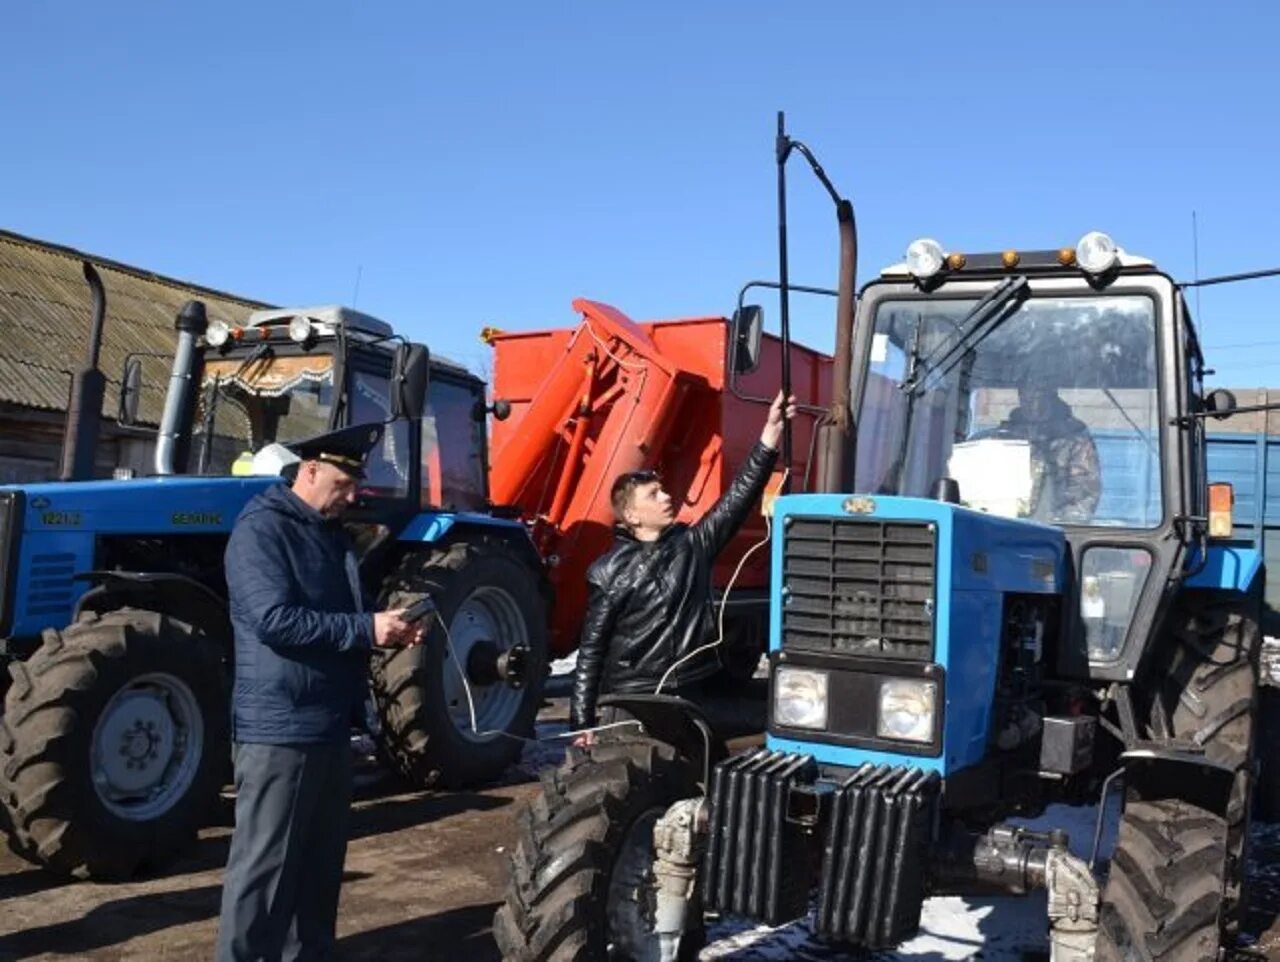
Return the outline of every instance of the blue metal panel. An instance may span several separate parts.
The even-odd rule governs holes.
[[[425,512],[414,517],[398,535],[398,541],[433,543],[441,540],[457,525],[476,525],[507,530],[525,536],[526,532],[524,526],[516,520],[497,518],[483,514],[440,512]]]
[[[1262,563],[1262,553],[1253,547],[1210,543],[1207,561],[1202,570],[1187,578],[1184,584],[1189,587],[1244,591],[1248,589],[1258,574]],[[1192,567],[1197,565],[1193,556]]]
[[[865,762],[915,765],[945,775],[980,762],[986,753],[1002,630],[1002,596],[1003,592],[1059,593],[1065,576],[1065,543],[1061,530],[1031,522],[1000,518],[932,500],[896,497],[859,498],[874,508],[857,516],[872,520],[926,522],[936,527],[934,623],[936,662],[944,668],[946,677],[941,756],[932,758],[767,736],[768,747],[809,753],[822,763],[854,766]],[[844,495],[786,495],[775,502],[775,525],[784,531],[790,516],[849,518]],[[782,607],[776,594],[770,607],[770,651],[780,651],[782,639]],[[772,584],[778,592],[783,582],[783,538],[775,538],[772,547]]]

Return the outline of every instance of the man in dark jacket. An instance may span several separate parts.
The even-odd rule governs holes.
[[[723,497],[695,525],[675,524],[672,499],[653,472],[634,472],[620,476],[612,487],[616,543],[588,571],[589,598],[579,648],[571,710],[571,723],[576,730],[597,724],[596,705],[600,693],[654,693],[666,675],[663,693],[677,693],[715,672],[719,664],[714,649],[692,654],[715,639],[716,622],[711,590],[713,560],[732,538],[763,491],[775,462],[784,419],[794,416],[794,397],[784,403],[781,393],[772,404],[760,437]]]
[[[364,699],[370,649],[419,642],[421,628],[404,622],[400,611],[366,613],[354,553],[339,518],[355,500],[365,456],[382,434],[380,425],[364,425],[334,432],[291,446],[301,460],[291,487],[276,484],[251,500],[238,518],[225,552],[225,566],[235,644],[235,675],[232,699],[232,734],[235,747],[236,821],[225,878],[216,958],[221,962],[332,958],[351,790],[350,723]]]

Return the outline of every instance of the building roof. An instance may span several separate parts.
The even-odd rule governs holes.
[[[162,407],[170,358],[175,346],[174,320],[183,303],[193,298],[204,301],[209,318],[242,325],[250,312],[271,305],[156,274],[92,254],[0,230],[0,403],[57,411],[66,410],[73,373],[85,364],[92,317],[92,297],[82,272],[82,261],[90,261],[101,275],[106,295],[106,312],[99,365],[108,381],[103,413],[113,419],[117,410],[119,380],[126,357],[131,353],[164,355],[166,359],[146,360],[139,419],[155,423]]]

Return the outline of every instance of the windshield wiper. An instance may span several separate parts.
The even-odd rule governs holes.
[[[911,396],[918,394],[932,375],[945,376],[963,357],[1003,323],[1013,313],[1007,309],[1010,304],[1025,297],[1029,292],[1029,283],[1026,276],[1009,277],[982,297],[957,325],[960,335],[948,346],[940,347],[918,364],[899,389]]]

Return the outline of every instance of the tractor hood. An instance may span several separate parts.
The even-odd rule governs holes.
[[[0,487],[0,497],[9,492],[21,492],[21,529],[26,536],[83,532],[103,533],[126,532],[135,534],[229,531],[241,508],[251,497],[281,479],[274,477],[222,478],[169,476],[120,481],[56,482]]]
[[[220,478],[171,476],[122,481],[62,482],[0,487],[0,638],[35,638],[44,628],[64,626],[73,619],[77,602],[93,582],[77,575],[97,569],[104,538],[140,538],[226,537],[247,500],[281,479],[276,477]]]

